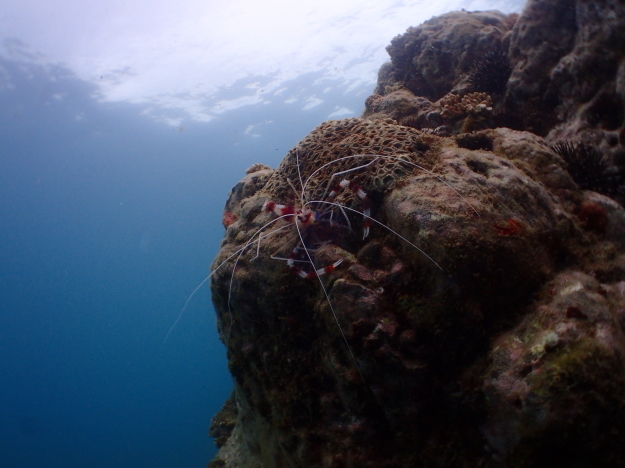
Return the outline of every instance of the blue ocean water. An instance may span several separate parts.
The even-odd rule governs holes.
[[[232,382],[227,369],[224,348],[218,339],[207,286],[201,289],[166,342],[165,336],[189,294],[207,274],[223,233],[221,218],[227,193],[252,163],[261,162],[275,167],[288,150],[340,105],[360,113],[369,89],[357,88],[346,93],[347,83],[317,82],[314,73],[290,81],[282,96],[301,96],[300,106],[277,99],[268,104],[238,108],[208,123],[186,122],[175,128],[149,118],[141,105],[101,103],[96,98],[95,86],[77,79],[63,66],[45,66],[0,59],[0,361],[0,467],[204,467],[216,451],[207,434],[210,420],[231,392]],[[250,92],[243,81],[222,92],[230,98]],[[324,95],[324,103],[303,111],[305,96]],[[263,122],[253,133],[245,129]]]

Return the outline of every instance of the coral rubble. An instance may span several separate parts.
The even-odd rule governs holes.
[[[622,185],[625,117],[622,84],[625,7],[621,3],[572,0],[530,0],[519,18],[494,12],[455,12],[435,18],[393,40],[388,49],[392,62],[381,68],[376,93],[366,100],[364,117],[324,122],[290,151],[277,169],[255,164],[231,192],[226,205],[226,232],[210,287],[234,382],[234,394],[214,420],[211,432],[221,448],[211,467],[454,467],[465,468],[625,466],[625,214]],[[282,220],[262,209],[268,199],[301,208],[303,203],[320,214],[317,223],[300,234],[287,214]],[[316,268],[337,264],[333,272],[309,281],[292,273],[285,260],[303,243]],[[371,233],[363,239],[362,197],[334,188],[345,177],[365,192],[371,209]],[[498,68],[488,82],[488,67]]]

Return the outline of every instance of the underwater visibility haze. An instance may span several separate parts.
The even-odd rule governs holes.
[[[377,69],[387,58],[384,48],[396,35],[434,15],[459,8],[520,11],[520,2],[446,2],[437,9],[416,15],[420,2],[391,2],[375,11],[380,22],[360,11],[353,20],[378,24],[376,44],[361,49],[350,44],[350,37],[315,31],[315,41],[306,41],[306,16],[299,19],[306,48],[323,56],[300,57],[313,66],[288,70],[285,63],[271,64],[275,57],[288,56],[292,51],[268,50],[262,66],[249,62],[241,44],[223,35],[223,45],[202,41],[202,27],[161,54],[144,53],[147,65],[139,59],[141,44],[151,51],[155,43],[146,40],[163,34],[171,46],[176,31],[188,29],[199,6],[192,2],[172,22],[172,32],[157,25],[168,24],[166,10],[152,27],[140,10],[126,11],[114,2],[104,14],[94,2],[74,11],[73,1],[60,2],[48,21],[44,21],[49,6],[28,14],[39,2],[12,3],[1,20],[0,87],[0,467],[204,467],[216,451],[208,434],[210,420],[233,390],[223,345],[219,340],[207,286],[200,289],[167,340],[163,341],[190,293],[206,277],[223,235],[222,216],[227,193],[253,163],[261,162],[274,168],[292,147],[325,119],[359,116],[375,85]],[[200,58],[218,49],[226,56],[216,69]],[[328,29],[341,14],[347,24],[355,6],[328,16]],[[130,34],[135,17],[140,34]],[[67,19],[74,13],[81,27]],[[289,42],[288,30],[278,43]],[[176,50],[193,52],[181,58]],[[89,42],[90,25],[97,25]],[[248,2],[235,2],[242,9]]]

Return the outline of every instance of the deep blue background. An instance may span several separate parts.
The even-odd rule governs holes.
[[[325,103],[304,112],[302,103],[286,104],[279,97],[268,104],[235,109],[208,123],[186,123],[176,128],[149,119],[139,105],[98,103],[93,85],[80,81],[64,68],[20,63],[0,59],[0,81],[0,467],[204,467],[216,450],[207,434],[211,418],[229,395],[232,385],[225,361],[225,350],[218,339],[208,288],[201,288],[167,341],[162,341],[189,294],[207,274],[223,233],[221,218],[227,193],[252,163],[261,162],[275,167],[288,150],[340,105],[360,113],[370,88],[345,92],[347,83],[317,83],[314,73],[292,81],[281,95],[323,95]],[[222,92],[223,97],[240,96],[250,92],[243,81]],[[260,138],[244,133],[249,124],[273,121],[258,128]]]

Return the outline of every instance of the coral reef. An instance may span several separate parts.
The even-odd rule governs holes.
[[[429,171],[402,166],[402,162],[381,160],[354,173],[354,179],[371,195],[373,216],[426,252],[440,267],[392,233],[375,224],[368,239],[336,228],[327,243],[313,254],[321,266],[343,257],[344,263],[324,281],[330,303],[316,281],[306,281],[291,273],[285,263],[270,256],[286,257],[297,243],[297,235],[287,222],[267,229],[267,234],[283,225],[288,229],[264,238],[257,253],[255,244],[231,266],[217,272],[211,288],[235,383],[237,423],[218,456],[228,466],[494,466],[502,460],[538,467],[564,444],[573,443],[605,463],[625,457],[612,435],[594,445],[580,441],[621,427],[612,423],[625,415],[617,397],[602,394],[625,388],[620,379],[605,381],[607,374],[623,375],[620,347],[625,344],[620,327],[625,290],[625,255],[617,241],[625,228],[625,211],[608,199],[588,199],[566,172],[566,163],[539,136],[503,128],[483,131],[459,145],[457,139],[432,136],[388,120],[350,119],[323,123],[301,142],[275,171],[260,170],[263,186],[247,177],[232,193],[227,206],[240,218],[230,226],[216,265],[237,251],[271,217],[260,209],[267,199],[297,202],[290,180],[309,180],[309,199],[319,199],[331,174],[363,165],[359,158],[338,160],[355,154],[397,154]],[[583,301],[554,303],[576,287],[569,278],[594,278],[601,272],[602,282],[596,281]],[[345,344],[330,307],[336,311],[350,349]],[[573,414],[569,404],[554,404],[566,397],[567,402],[580,401]],[[575,421],[575,431],[562,431]],[[595,398],[586,402],[585,391]]]
[[[605,36],[620,44],[624,34],[616,29],[625,8],[616,3],[585,1],[530,0],[519,18],[494,12],[446,14],[395,38],[388,49],[392,62],[381,68],[376,93],[367,99],[364,117],[324,122],[294,147],[275,171],[261,164],[253,165],[230,193],[224,215],[225,237],[214,265],[211,287],[219,328],[235,383],[232,397],[214,419],[211,431],[220,449],[211,467],[363,467],[442,467],[475,468],[625,466],[625,215],[620,152],[625,114],[599,95],[620,94],[620,65],[602,63],[620,57]],[[268,200],[318,211],[319,220],[300,234],[288,214],[281,219],[263,209]],[[333,271],[309,281],[293,273],[285,261],[302,242],[316,268],[337,264]],[[371,212],[371,233],[363,238],[362,198],[357,191],[335,189],[343,177],[366,193]],[[512,74],[493,72],[493,87],[482,74],[504,62],[506,50]],[[606,79],[599,84],[587,67],[592,58]],[[585,118],[598,101],[607,106],[596,119]],[[610,18],[592,27],[599,11]],[[597,53],[598,43],[611,49],[605,56]],[[494,50],[487,62],[477,60]]]
[[[497,12],[454,12],[434,18],[394,39],[388,49],[392,61],[381,68],[375,93],[368,100],[363,117],[374,118],[391,117],[401,124],[443,135],[448,135],[504,126],[541,135],[552,144],[564,141],[583,144],[605,155],[606,174],[619,174],[618,178],[625,179],[625,39],[625,9],[620,1],[591,2],[580,0],[529,0],[521,15],[503,15]],[[488,113],[462,115],[457,104],[467,93],[486,92],[490,98]],[[625,196],[619,187],[618,201],[625,204]]]
[[[363,116],[371,119],[389,117],[404,125],[419,129],[432,129],[435,134],[446,135],[458,132],[474,131],[494,126],[492,112],[493,96],[500,101],[505,91],[511,65],[507,53],[509,37],[517,15],[503,15],[497,11],[479,12],[462,12],[449,13],[432,19],[417,28],[409,28],[407,32],[393,39],[387,50],[391,58],[391,62],[381,67],[375,92],[367,99]],[[478,101],[472,105],[469,101],[477,97]],[[481,108],[475,108],[475,104],[484,104]]]
[[[498,337],[489,355],[490,363],[484,388],[487,412],[492,415],[482,430],[496,460],[512,459],[517,466],[621,466],[623,462],[623,443],[625,403],[623,396],[625,377],[623,322],[625,310],[624,281],[611,285],[602,284],[593,277],[580,271],[563,271],[550,282],[531,312],[513,330]]]
[[[481,59],[491,52],[499,49],[504,36],[510,29],[508,17],[496,11],[476,12],[461,11],[449,13],[430,19],[417,28],[409,28],[407,32],[393,39],[387,49],[391,59],[391,65],[380,71],[380,78],[375,93],[381,95],[389,94],[398,89],[406,89],[416,96],[421,96],[433,102],[441,98],[459,84]]]

